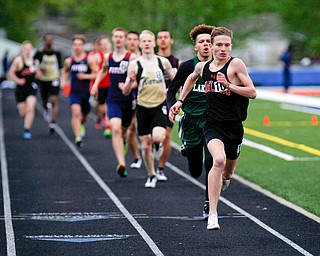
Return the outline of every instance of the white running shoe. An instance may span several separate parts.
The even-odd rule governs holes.
[[[156,176],[152,176],[151,178],[150,175],[147,179],[146,184],[145,182],[145,187],[148,188],[155,188],[156,186],[157,180]]]
[[[45,121],[49,122],[51,118],[50,110],[48,109],[44,109],[43,112],[43,117],[45,120]]]
[[[224,191],[229,187],[230,183],[230,181],[232,180],[223,178],[222,182],[222,186],[221,191]]]
[[[50,122],[49,127],[49,132],[50,134],[54,134],[56,128],[56,124],[52,122]]]
[[[130,168],[133,169],[140,169],[142,165],[142,160],[140,157],[139,159],[135,159],[134,162],[131,163]]]
[[[218,223],[218,217],[215,215],[209,215],[208,220],[207,229],[210,230],[219,230],[220,228],[219,224]]]
[[[163,148],[162,143],[158,143],[160,144],[155,145],[157,144],[153,144],[153,153],[154,159],[158,161],[160,158],[163,152]]]
[[[208,219],[209,215],[209,201],[205,201],[204,205],[203,206],[203,217],[204,219]]]
[[[156,177],[158,181],[167,181],[168,179],[164,173],[163,170],[161,170],[157,169],[156,173]]]

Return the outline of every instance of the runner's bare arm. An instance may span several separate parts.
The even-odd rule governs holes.
[[[229,83],[226,79],[225,75],[220,72],[218,72],[217,77],[217,81],[222,84],[227,88],[232,91],[242,96],[253,99],[256,98],[256,91],[254,87],[254,85],[247,71],[246,65],[245,64],[241,59],[235,58],[231,63],[229,69],[231,73],[230,76],[228,71],[228,77],[230,77],[230,80],[234,81],[234,83]]]
[[[135,61],[131,61],[133,62],[129,62],[129,64],[127,74],[128,74],[126,78],[125,82],[121,88],[124,95],[128,95],[131,92],[132,88],[136,87],[136,83],[137,67],[137,62]]]
[[[173,72],[172,66],[168,59],[164,58],[160,60],[164,61],[162,62],[166,73],[169,77],[171,81],[174,79],[175,75],[174,70]]]
[[[96,75],[94,84],[93,84],[90,92],[91,94],[92,95],[96,97],[98,92],[98,86],[99,84],[106,75],[108,71],[109,59],[109,53],[106,53],[105,56],[105,60],[103,68],[102,68],[98,71]]]
[[[91,71],[92,72],[88,74],[86,73],[78,73],[77,77],[81,80],[94,80],[96,77],[99,70],[99,66],[94,55],[89,55],[88,60],[88,65]]]
[[[12,65],[10,67],[8,74],[11,79],[18,85],[24,85],[26,80],[24,79],[26,78],[21,78],[17,77],[16,72],[21,69],[23,65],[22,59],[19,55],[18,57],[14,58]]]
[[[71,58],[67,58],[64,63],[63,69],[61,75],[61,86],[60,84],[61,89],[64,89],[65,87],[68,83],[68,78],[70,74],[70,68],[71,62]]]

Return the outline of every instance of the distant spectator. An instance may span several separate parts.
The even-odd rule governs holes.
[[[286,93],[287,92],[288,92],[289,87],[291,84],[291,73],[290,69],[291,65],[292,45],[289,45],[287,49],[283,54],[281,57],[281,61],[283,62],[283,85]]]
[[[2,59],[2,63],[3,73],[1,78],[1,82],[7,79],[7,73],[9,69],[9,62],[8,58],[9,52],[7,49],[4,53],[4,55]]]

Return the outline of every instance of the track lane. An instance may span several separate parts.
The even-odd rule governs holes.
[[[13,152],[18,153],[14,145],[23,146],[22,154],[27,155],[26,159],[37,158],[26,170],[30,172],[26,175],[24,184],[30,184],[29,188],[17,190],[12,199],[14,212],[14,228],[18,235],[16,240],[19,251],[31,250],[29,255],[37,255],[39,244],[42,251],[58,254],[67,250],[72,255],[81,252],[86,255],[114,255],[150,255],[151,251],[102,189],[98,187],[96,182],[70,153],[70,149],[56,136],[50,136],[38,113],[35,131],[39,134],[28,145],[20,138],[19,125],[10,129],[6,133],[9,148],[14,147],[8,156],[10,176],[16,171],[20,171],[24,160],[18,161]],[[114,170],[116,164],[113,158],[110,140],[104,141],[91,122],[84,148],[81,153],[96,172],[115,194],[130,213],[165,255],[181,255],[216,254],[243,255],[247,253],[254,255],[261,254],[261,248],[267,254],[276,250],[278,255],[302,255],[294,249],[255,225],[250,220],[224,204],[219,205],[221,231],[217,232],[208,232],[205,228],[207,223],[200,218],[204,195],[204,191],[176,173],[167,171],[170,179],[167,183],[159,183],[155,191],[143,188],[146,176],[146,170],[129,170],[128,179],[119,179]],[[320,248],[310,242],[320,228],[315,224],[298,215],[299,225],[283,220],[296,215],[293,211],[288,213],[286,208],[234,181],[231,187],[222,195],[241,207],[291,239],[297,243],[311,248],[311,252]],[[58,219],[59,214],[103,213],[105,219],[95,218],[91,221],[33,220],[17,220],[23,215],[45,213],[58,213],[54,218]],[[66,237],[61,236],[80,235],[79,241],[84,241],[87,234],[128,234],[127,238],[115,240],[105,240],[83,243],[66,243]],[[60,105],[63,110],[59,123],[68,138],[72,138],[69,113],[63,100]],[[176,151],[169,158],[182,170],[187,170],[186,161]],[[290,225],[307,228],[311,231],[299,237]],[[45,234],[60,237],[63,242],[39,240]],[[12,177],[10,181],[10,190],[22,181]],[[54,180],[49,187],[44,180],[50,179],[49,172]],[[17,117],[13,111],[11,123],[16,123]],[[40,183],[34,183],[30,177],[39,177]],[[53,149],[60,149],[51,158],[49,156]],[[258,203],[267,205],[267,211],[262,207],[257,208]],[[276,211],[270,211],[275,204]],[[280,208],[280,217],[276,214]],[[34,155],[27,153],[34,150]],[[42,191],[35,191],[39,186]],[[203,176],[199,181],[203,183]],[[52,193],[50,186],[54,188]]]

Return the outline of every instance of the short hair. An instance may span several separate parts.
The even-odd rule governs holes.
[[[193,42],[195,44],[197,36],[201,34],[207,34],[211,35],[212,32],[215,27],[216,26],[212,26],[204,24],[200,24],[192,29],[189,34],[191,39]]]
[[[129,34],[134,34],[138,36],[139,36],[139,33],[138,32],[134,30],[131,30],[127,32],[127,36]]]
[[[211,35],[211,41],[213,42],[214,37],[222,35],[229,36],[232,40],[233,36],[233,32],[229,29],[224,27],[217,27],[213,29]]]
[[[21,44],[21,46],[23,46],[27,44],[30,44],[32,47],[32,42],[29,40],[24,40]]]
[[[127,30],[125,28],[121,27],[117,27],[112,30],[112,34],[113,36],[114,32],[119,31],[121,31],[125,33],[125,37],[127,34]]]
[[[53,37],[53,34],[51,33],[45,33],[43,36],[43,41],[45,41],[48,35],[49,36]]]
[[[106,38],[107,39],[109,40],[108,36],[103,34],[104,35],[99,35],[98,37],[94,38],[93,43],[100,43],[101,40]]]
[[[86,41],[86,36],[83,34],[75,34],[72,39],[72,43],[73,42],[77,39],[78,39],[82,40],[85,45]]]
[[[142,34],[148,34],[152,36],[153,38],[154,39],[155,39],[155,35],[152,31],[148,30],[144,30],[140,33],[139,38],[139,40]]]
[[[171,32],[166,29],[161,29],[163,30],[158,31],[158,35],[160,32],[168,32],[171,39],[173,38]]]

